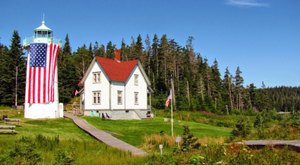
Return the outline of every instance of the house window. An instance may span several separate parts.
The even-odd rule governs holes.
[[[93,104],[101,104],[101,91],[94,91],[93,94]]]
[[[134,74],[134,85],[138,86],[138,74]]]
[[[117,93],[117,97],[118,105],[122,105],[122,91],[118,90]]]
[[[138,105],[139,103],[138,95],[139,93],[138,92],[134,92],[134,99],[135,105]]]
[[[100,83],[101,81],[100,73],[102,72],[93,72],[93,83]]]

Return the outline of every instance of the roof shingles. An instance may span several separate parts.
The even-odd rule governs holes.
[[[115,81],[126,82],[134,68],[138,63],[138,60],[123,61],[119,62],[115,60],[101,57],[96,57],[96,60],[101,66],[104,70],[108,77],[111,81]]]

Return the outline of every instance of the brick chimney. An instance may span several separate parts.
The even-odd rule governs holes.
[[[120,52],[119,48],[118,50],[117,48],[115,51],[115,60],[119,62],[121,61]]]

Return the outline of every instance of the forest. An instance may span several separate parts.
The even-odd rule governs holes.
[[[79,90],[78,83],[81,79],[95,56],[100,56],[108,58],[114,58],[114,53],[115,49],[120,49],[122,61],[134,59],[138,59],[141,63],[151,82],[151,86],[153,90],[152,98],[152,104],[155,109],[164,109],[164,102],[169,93],[170,84],[170,80],[173,79],[175,88],[175,110],[209,111],[224,114],[241,113],[246,112],[248,113],[266,110],[271,111],[297,112],[300,108],[300,87],[289,87],[285,86],[271,87],[266,87],[262,81],[261,87],[256,87],[253,83],[249,84],[244,84],[244,79],[241,68],[237,67],[235,71],[230,71],[227,66],[222,78],[216,58],[211,65],[207,58],[201,56],[201,53],[195,51],[193,47],[193,36],[187,38],[186,45],[180,45],[174,40],[165,35],[160,36],[154,35],[153,40],[147,35],[143,41],[141,34],[131,38],[131,43],[127,43],[122,39],[120,48],[110,41],[104,45],[97,42],[79,47],[73,52],[71,48],[71,43],[68,35],[66,35],[63,46],[60,51],[58,62],[58,77],[60,102],[67,103],[74,97],[75,90]],[[22,48],[21,39],[17,31],[14,31],[11,40],[11,44],[7,46],[0,43],[0,104],[8,106],[19,105],[23,105],[25,94],[26,68],[26,51]]]

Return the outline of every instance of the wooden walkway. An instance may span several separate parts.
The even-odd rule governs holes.
[[[256,148],[260,148],[265,146],[278,147],[282,147],[286,146],[290,149],[295,151],[300,152],[300,140],[248,140],[250,141],[246,141],[242,144],[244,144],[250,147]]]
[[[124,151],[128,151],[132,153],[133,155],[144,156],[146,155],[146,152],[142,151],[142,150],[131,145],[114,137],[108,133],[104,131],[98,129],[88,123],[84,120],[68,112],[64,112],[64,116],[73,120],[76,125],[89,134],[98,140],[110,146]]]

